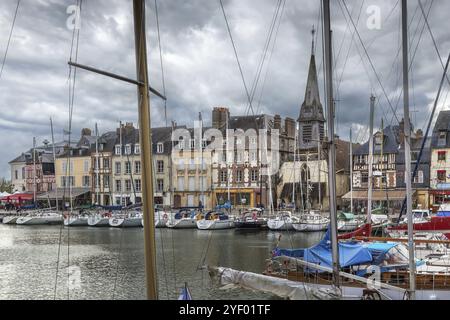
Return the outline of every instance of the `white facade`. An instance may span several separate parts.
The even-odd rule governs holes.
[[[17,162],[15,163],[10,163],[11,173],[11,182],[13,186],[13,193],[18,192],[22,192],[26,190],[26,163],[24,162]]]

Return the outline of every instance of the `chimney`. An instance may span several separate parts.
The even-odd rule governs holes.
[[[225,107],[215,107],[212,112],[212,127],[216,129],[223,130],[227,129],[226,128],[226,123],[230,116],[229,109]]]
[[[281,130],[281,119],[280,115],[276,114],[278,115],[275,115],[274,120],[274,129],[275,129]]]
[[[419,139],[423,138],[423,131],[420,129],[419,128],[416,132],[416,138]]]
[[[90,129],[88,128],[83,128],[81,132],[81,136],[91,136],[92,133]]]
[[[291,118],[287,117],[286,119],[285,117],[285,127],[286,135],[291,138],[294,138],[296,133],[295,130],[295,120]]]

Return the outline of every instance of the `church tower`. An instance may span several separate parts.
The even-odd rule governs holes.
[[[303,103],[300,110],[300,115],[298,120],[299,124],[299,151],[312,149],[317,150],[318,140],[323,141],[324,139],[324,132],[325,120],[323,112],[323,108],[320,99],[316,66],[314,50],[314,41],[315,31],[313,26],[312,35],[312,50],[309,69],[304,102]]]

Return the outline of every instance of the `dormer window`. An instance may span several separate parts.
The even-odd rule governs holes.
[[[135,144],[135,154],[140,154],[140,144]]]
[[[115,155],[121,155],[122,151],[121,153],[121,145],[116,145],[115,148]]]
[[[127,144],[125,147],[125,153],[126,155],[130,155],[131,153],[131,145]]]
[[[383,136],[382,134],[378,134],[377,136],[376,134],[375,140],[375,144],[379,146],[381,146],[383,142]]]
[[[164,144],[162,143],[158,143],[157,146],[157,152],[158,154],[162,154],[164,151]]]
[[[439,131],[438,144],[440,146],[445,146],[446,144],[447,136],[447,132],[443,131],[441,131],[440,133]]]
[[[182,138],[180,138],[178,142],[178,149],[183,150],[185,147],[184,143],[184,139]]]

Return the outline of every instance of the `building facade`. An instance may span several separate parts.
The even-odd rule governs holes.
[[[450,202],[450,128],[449,124],[450,122],[450,111],[441,111],[435,124],[433,131],[431,142],[430,180],[430,206],[435,210],[437,210],[441,204],[448,203]]]

